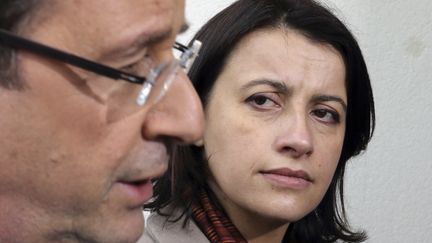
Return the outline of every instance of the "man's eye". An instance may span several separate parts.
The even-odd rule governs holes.
[[[315,115],[318,119],[327,123],[333,123],[333,124],[341,122],[340,121],[340,117],[338,113],[337,112],[326,109],[317,109],[312,111],[313,115]]]
[[[142,59],[129,65],[122,68],[121,70],[128,73],[140,76],[146,76],[149,72],[152,67],[153,62],[152,61],[151,57],[149,55],[145,55]]]
[[[133,63],[135,64],[132,64],[122,68],[121,70],[125,72],[131,73],[135,73],[135,71],[137,63]]]
[[[272,99],[263,94],[255,94],[246,99],[246,102],[257,108],[266,109],[267,109],[275,107],[279,107],[279,105]]]

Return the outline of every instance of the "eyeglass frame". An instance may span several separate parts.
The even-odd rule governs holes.
[[[65,63],[93,73],[115,80],[123,80],[135,84],[145,84],[154,79],[158,74],[158,66],[153,68],[148,75],[154,76],[150,79],[136,75],[117,69],[96,62],[56,48],[21,37],[1,28],[0,30],[0,44],[2,44],[17,49],[23,49],[32,53]],[[172,48],[176,49],[182,52],[179,62],[179,65],[187,70],[193,62],[197,55],[201,46],[201,41],[195,40],[189,48],[181,43],[175,42]],[[138,101],[139,105],[145,105]],[[150,85],[154,85],[151,82]]]

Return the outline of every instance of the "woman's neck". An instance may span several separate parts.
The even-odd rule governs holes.
[[[211,188],[219,203],[224,209],[227,215],[245,239],[250,243],[268,243],[275,242],[280,243],[282,240],[288,228],[289,223],[281,219],[280,220],[272,217],[267,217],[251,210],[240,207],[226,197],[218,188],[213,185]]]
[[[288,228],[289,223],[277,221],[272,219],[265,218],[259,215],[248,212],[247,213],[243,212],[236,211],[230,212],[226,211],[232,222],[237,228],[248,242],[249,243],[262,243],[281,242]]]

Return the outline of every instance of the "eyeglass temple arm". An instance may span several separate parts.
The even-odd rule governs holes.
[[[15,48],[24,49],[30,52],[51,58],[55,60],[58,60],[83,69],[89,71],[117,80],[120,79],[133,83],[140,84],[144,83],[146,79],[143,77],[136,76],[104,65],[99,64],[95,62],[79,57],[75,55],[58,50],[54,48],[39,44],[34,42],[11,34],[4,30],[0,30],[0,43],[10,46]]]
[[[201,41],[195,39],[192,44],[189,48],[177,42],[175,42],[174,47],[175,48],[183,52],[180,58],[180,64],[185,70],[186,68],[186,72],[189,71],[190,66],[198,55],[202,45]]]

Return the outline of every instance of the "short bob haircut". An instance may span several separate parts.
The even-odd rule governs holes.
[[[259,29],[290,29],[298,31],[311,40],[316,42],[330,45],[338,51],[343,58],[346,70],[346,87],[348,101],[345,136],[341,156],[334,176],[326,194],[315,210],[296,222],[291,223],[285,235],[283,242],[334,242],[340,240],[346,242],[363,242],[366,238],[365,232],[356,232],[351,230],[346,218],[343,194],[343,182],[346,163],[350,158],[365,150],[372,136],[375,125],[375,117],[373,96],[367,68],[358,43],[348,29],[339,19],[323,6],[312,0],[239,0],[215,16],[204,25],[194,38],[203,42],[203,47],[199,56],[190,71],[190,77],[205,107],[208,96],[218,75],[222,72],[227,59],[238,42],[246,35]],[[185,215],[184,225],[189,221],[191,213],[191,207],[198,199],[198,191],[207,190],[215,204],[223,210],[207,185],[208,165],[203,155],[203,148],[191,146],[176,146],[173,150],[172,162],[166,174],[155,182],[155,199],[144,207],[167,217],[168,221],[177,221]],[[168,204],[170,209],[181,209],[182,215],[176,218],[170,217],[173,211],[167,210]]]

